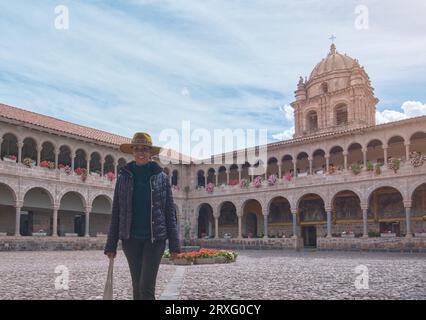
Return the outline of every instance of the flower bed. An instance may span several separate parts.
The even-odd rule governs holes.
[[[212,249],[202,248],[201,250],[195,251],[179,253],[176,258],[172,263],[178,265],[204,264],[225,263],[235,262],[238,255],[238,253],[234,251]],[[162,263],[169,263],[170,254],[169,250],[166,250],[163,255]]]

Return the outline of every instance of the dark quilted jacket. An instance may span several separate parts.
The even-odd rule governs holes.
[[[150,164],[153,175],[150,180],[151,186],[151,241],[157,240],[168,239],[169,243],[169,248],[171,252],[180,252],[180,244],[177,226],[177,218],[169,179],[160,166],[155,162],[151,161]],[[107,240],[104,252],[116,252],[119,239],[124,240],[129,239],[132,216],[133,176],[128,164],[120,170],[115,187],[112,210],[112,216]]]

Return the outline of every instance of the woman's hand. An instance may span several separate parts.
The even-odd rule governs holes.
[[[105,252],[105,255],[110,259],[114,259],[116,256],[116,252]]]

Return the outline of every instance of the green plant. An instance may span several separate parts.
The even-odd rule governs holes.
[[[377,163],[375,166],[375,173],[376,175],[380,175],[381,173],[381,164]]]
[[[359,175],[357,174],[361,173],[362,168],[363,167],[358,164],[352,164],[351,167],[352,173],[356,175]]]
[[[171,255],[169,249],[166,249],[163,254],[163,258],[170,258]]]
[[[185,240],[189,240],[190,238],[190,234],[191,228],[189,223],[185,223],[184,230],[184,236]]]
[[[394,158],[390,158],[388,162],[388,168],[392,170],[396,173],[397,173],[397,172],[400,168],[400,161],[401,163],[400,159]]]
[[[371,161],[367,161],[367,171],[373,171],[374,169],[374,165]],[[377,163],[376,166],[377,168]]]

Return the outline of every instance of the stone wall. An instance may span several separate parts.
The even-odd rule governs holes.
[[[331,250],[354,251],[378,251],[401,252],[426,252],[426,237],[415,237],[409,238],[401,237],[385,238],[381,237],[371,238],[334,238],[317,238],[317,248],[320,250]]]
[[[0,251],[44,251],[67,250],[103,250],[106,242],[106,237],[91,238],[75,237],[60,237],[56,238],[46,237],[16,237],[9,236],[5,237],[0,237]],[[120,249],[120,242],[119,247]]]
[[[190,241],[190,245],[199,246],[206,248],[229,249],[234,249],[238,250],[251,249],[261,250],[276,249],[287,249],[296,250],[302,248],[302,243],[300,238],[295,239],[293,238],[266,239],[260,238],[258,239],[211,239],[207,240],[199,239],[195,239]]]

